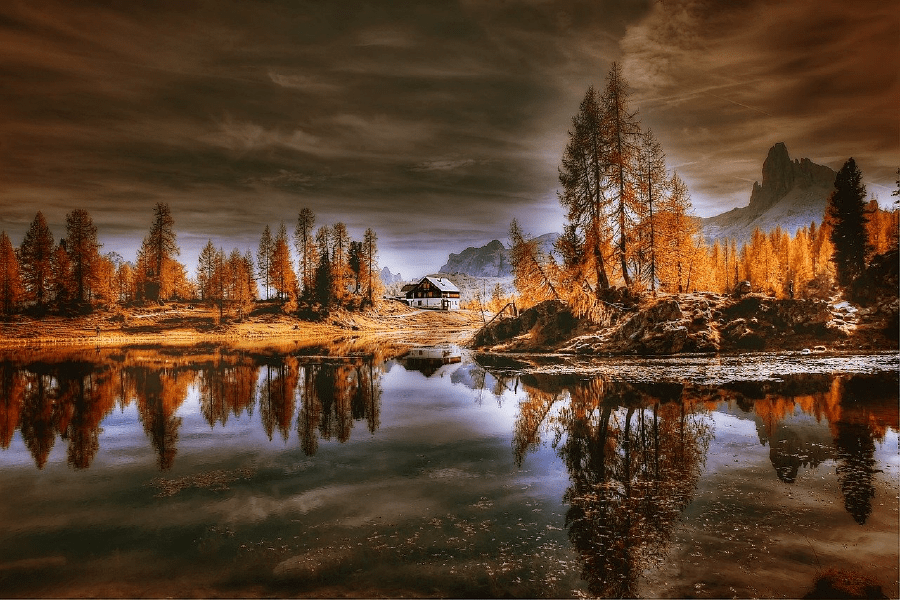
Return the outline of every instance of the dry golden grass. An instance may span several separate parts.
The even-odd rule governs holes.
[[[480,315],[466,311],[453,312],[413,309],[397,302],[382,301],[362,312],[337,311],[320,321],[307,321],[272,310],[259,312],[243,319],[227,314],[221,320],[217,308],[175,302],[165,306],[140,307],[102,311],[79,317],[48,316],[40,319],[21,316],[0,323],[0,348],[59,346],[84,347],[119,347],[139,345],[192,346],[206,342],[243,348],[285,348],[330,343],[339,338],[352,340],[385,339],[421,344],[448,342],[462,343],[480,324]]]

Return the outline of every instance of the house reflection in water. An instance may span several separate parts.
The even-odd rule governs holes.
[[[416,370],[422,373],[427,377],[431,376],[444,365],[460,363],[462,359],[461,356],[461,350],[455,346],[432,346],[427,347],[413,347],[402,360],[407,370]]]

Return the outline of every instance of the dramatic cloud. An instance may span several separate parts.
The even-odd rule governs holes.
[[[321,225],[343,220],[356,238],[370,225],[378,232],[382,263],[411,277],[440,267],[449,252],[502,238],[513,216],[534,234],[562,228],[556,197],[557,169],[571,119],[588,84],[601,85],[612,61],[622,61],[643,120],[662,141],[671,165],[690,183],[698,213],[710,215],[746,202],[768,147],[784,140],[792,153],[837,167],[853,154],[874,192],[887,199],[897,161],[897,17],[885,3],[757,2],[647,1],[381,2],[166,2],[139,3],[12,1],[0,5],[0,77],[5,84],[0,101],[0,226],[18,243],[37,209],[44,212],[58,238],[66,212],[78,206],[90,210],[106,248],[133,259],[158,200],[171,204],[185,263],[193,270],[199,248],[209,239],[227,249],[255,247],[264,225],[292,224],[301,207],[311,207]]]
[[[657,3],[647,17],[631,26],[622,41],[625,74],[636,90],[635,101],[662,141],[670,157],[691,186],[698,211],[709,215],[748,201],[747,180],[759,179],[762,160],[773,143],[784,140],[793,157],[805,157],[838,169],[848,157],[855,156],[870,184],[870,191],[886,200],[892,192],[898,160],[900,85],[898,78],[897,20],[896,8],[877,0],[851,4],[805,0],[787,3],[763,2],[723,3],[701,0],[677,0]]]

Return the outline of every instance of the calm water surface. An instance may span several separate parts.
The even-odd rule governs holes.
[[[183,351],[149,349],[21,353],[0,359],[0,596],[490,596],[799,597],[810,588],[817,571],[834,566],[875,575],[889,597],[898,597],[898,355],[840,357],[777,355],[644,361],[624,360],[524,368],[447,348],[419,348],[396,358],[383,349],[314,348],[281,353],[237,352],[213,347]]]

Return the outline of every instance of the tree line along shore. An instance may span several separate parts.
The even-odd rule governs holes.
[[[134,260],[129,262],[116,253],[102,253],[96,226],[87,210],[75,209],[66,214],[66,235],[56,242],[43,214],[38,211],[20,246],[14,247],[6,232],[0,233],[0,312],[6,315],[24,314],[33,317],[88,314],[99,307],[143,305],[175,300],[197,302],[218,308],[220,317],[243,319],[260,300],[276,300],[284,313],[310,317],[323,316],[336,309],[356,311],[372,305],[383,289],[378,273],[377,234],[369,227],[361,240],[352,240],[344,223],[322,226],[314,231],[315,215],[307,207],[299,212],[292,240],[283,221],[274,235],[266,224],[256,251],[233,249],[229,254],[209,240],[200,253],[195,277],[189,277],[186,266],[180,262],[174,219],[167,203],[156,203],[150,228]],[[292,242],[299,259],[295,267],[290,246]]]

